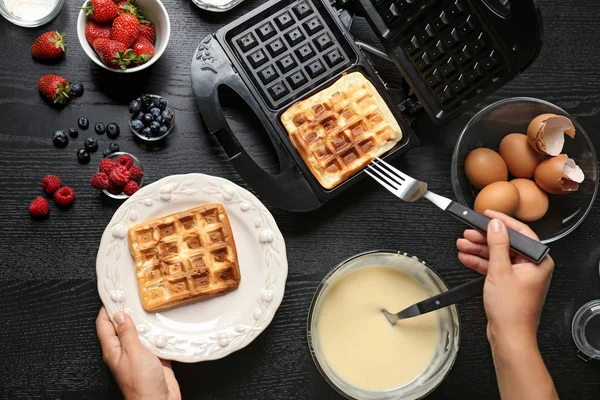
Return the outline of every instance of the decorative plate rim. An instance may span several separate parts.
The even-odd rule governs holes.
[[[220,197],[220,201],[227,209],[237,205],[244,215],[254,213],[252,223],[263,262],[264,279],[253,315],[253,324],[232,326],[217,332],[204,333],[205,339],[194,339],[194,334],[173,332],[138,320],[136,324],[139,338],[152,352],[160,358],[189,363],[219,359],[245,347],[263,332],[271,322],[283,299],[288,271],[285,242],[273,216],[260,201],[251,192],[223,178],[197,173],[168,176],[142,188],[122,204],[116,211],[103,232],[96,260],[96,269],[98,293],[111,319],[116,311],[132,312],[126,302],[131,301],[141,303],[137,292],[128,296],[119,273],[118,260],[122,254],[129,255],[127,236],[128,226],[139,223],[136,207],[141,206],[151,207],[154,202],[169,202],[173,197],[194,195],[200,189],[205,195]],[[114,256],[114,262],[109,262]]]

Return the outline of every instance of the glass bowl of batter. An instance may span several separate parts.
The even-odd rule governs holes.
[[[327,274],[317,289],[310,308],[307,328],[308,342],[311,354],[317,368],[326,381],[337,391],[348,399],[366,399],[370,400],[395,399],[410,400],[423,398],[437,387],[444,379],[454,364],[458,351],[460,339],[460,322],[456,306],[451,306],[425,315],[402,321],[392,326],[380,310],[385,309],[394,312],[399,311],[415,303],[448,290],[447,286],[438,274],[420,260],[405,253],[389,250],[378,250],[357,255],[339,264]]]

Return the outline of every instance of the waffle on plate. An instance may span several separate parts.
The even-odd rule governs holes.
[[[212,203],[144,222],[131,227],[128,232],[130,250],[135,262],[140,297],[143,307],[148,311],[154,311],[179,305],[184,303],[233,290],[238,287],[241,279],[235,244],[228,216],[222,204]]]
[[[359,72],[354,72],[344,76],[326,89],[292,106],[281,115],[281,121],[292,142],[313,174],[322,186],[327,189],[333,188],[364,168],[369,162],[393,148],[402,139],[402,131],[387,105],[370,81]]]

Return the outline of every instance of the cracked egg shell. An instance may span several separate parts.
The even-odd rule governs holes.
[[[565,134],[573,138],[575,135],[575,128],[572,122],[566,117],[553,114],[542,114],[533,119],[529,124],[527,132],[528,142],[534,150],[541,154],[555,156],[561,154],[564,144]]]
[[[578,190],[580,184],[585,178],[583,171],[576,165],[575,161],[571,159],[565,154],[562,154],[548,159],[539,164],[535,172],[535,181],[539,187],[548,193],[553,194],[567,194]]]

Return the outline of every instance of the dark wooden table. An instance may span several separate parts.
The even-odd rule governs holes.
[[[219,147],[207,135],[190,90],[190,58],[199,41],[217,28],[254,8],[261,2],[248,0],[233,11],[221,15],[203,12],[186,0],[165,0],[172,24],[172,34],[168,49],[160,61],[146,72],[123,76],[104,71],[89,60],[78,43],[76,33],[77,1],[69,0],[60,15],[47,26],[36,29],[19,28],[0,18],[0,341],[0,393],[5,399],[33,398],[112,399],[121,396],[110,373],[103,364],[93,322],[101,305],[96,288],[95,259],[101,233],[119,204],[108,200],[88,186],[100,154],[95,154],[91,165],[78,165],[75,153],[87,136],[97,136],[89,129],[65,149],[55,149],[50,138],[55,130],[75,126],[78,116],[87,116],[92,123],[116,121],[124,131],[118,141],[122,149],[136,154],[145,164],[148,183],[172,174],[199,172],[224,177],[244,186]],[[306,318],[311,297],[320,280],[332,266],[356,252],[380,248],[397,248],[428,260],[452,287],[475,276],[456,261],[455,241],[464,227],[425,202],[412,205],[400,204],[382,189],[366,181],[315,212],[299,215],[271,208],[288,245],[289,274],[285,298],[270,327],[248,347],[222,360],[192,365],[174,365],[185,399],[312,399],[339,398],[316,371],[306,345]],[[600,60],[599,1],[539,0],[545,19],[545,39],[541,56],[529,70],[479,106],[510,96],[535,96],[557,104],[576,116],[600,149]],[[598,261],[600,257],[600,207],[595,206],[580,228],[551,247],[557,265],[541,323],[539,336],[540,348],[563,399],[591,399],[600,397],[600,364],[577,359],[569,327],[577,307],[600,296]],[[485,337],[485,316],[480,299],[460,305],[463,339],[455,367],[430,398],[498,398],[490,349]],[[397,163],[410,174],[428,181],[435,192],[452,197],[449,171],[452,147],[469,114],[441,129],[423,120],[414,125],[422,143]],[[127,101],[145,92],[165,95],[177,111],[177,128],[170,138],[155,148],[134,141],[127,127]],[[77,200],[71,209],[62,211],[53,206],[47,221],[31,220],[26,205],[41,192],[40,179],[47,173],[57,174],[76,190]],[[46,106],[39,96],[35,84],[43,73],[56,72],[85,85],[85,94],[60,111]],[[50,28],[66,33],[68,57],[56,66],[35,63],[28,52],[35,37]],[[268,159],[258,144],[252,148],[260,159]],[[252,137],[240,119],[237,131]],[[101,149],[106,147],[107,138],[100,138]]]

